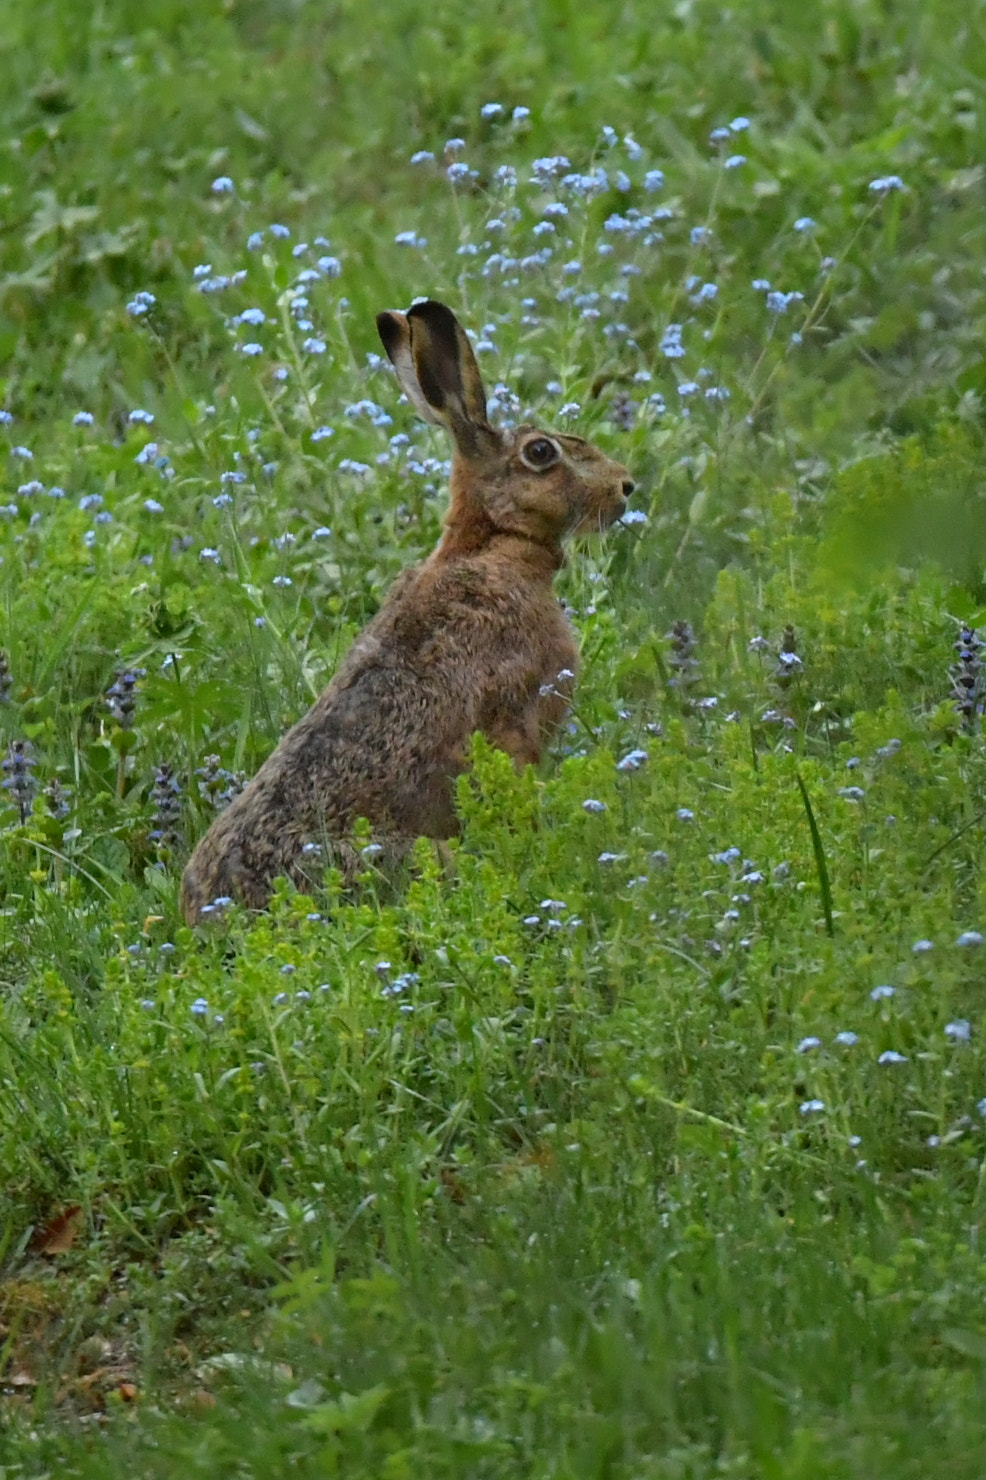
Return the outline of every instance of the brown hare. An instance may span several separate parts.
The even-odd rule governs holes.
[[[189,924],[210,913],[217,898],[232,897],[255,909],[268,903],[273,878],[285,874],[305,889],[333,861],[350,878],[367,864],[347,838],[357,818],[367,818],[382,857],[401,857],[417,836],[446,840],[458,831],[453,799],[455,777],[467,766],[471,734],[478,729],[520,767],[539,761],[546,736],[564,719],[578,661],[573,632],[552,591],[552,577],[563,562],[562,540],[573,533],[602,530],[621,517],[633,484],[625,468],[582,439],[525,425],[505,432],[489,424],[484,387],[469,340],[451,309],[436,301],[421,301],[407,311],[378,314],[378,332],[410,403],[424,419],[445,426],[453,442],[449,508],[440,542],[424,563],[403,572],[319,699],[288,732],[245,789],[200,839],[182,877],[181,904]]]

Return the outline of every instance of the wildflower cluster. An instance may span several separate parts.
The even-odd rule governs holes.
[[[788,711],[792,687],[803,670],[803,661],[797,651],[797,640],[793,626],[787,624],[776,647],[762,635],[756,635],[748,642],[748,650],[758,655],[762,661],[765,657],[772,658],[774,666],[767,673],[768,682],[776,697],[760,714],[761,724],[780,727],[783,731],[796,729],[796,721]]]
[[[204,758],[203,764],[193,772],[197,780],[199,794],[215,812],[223,810],[243,789],[246,783],[246,777],[243,771],[233,772],[221,767],[219,755],[209,755]]]
[[[667,636],[669,647],[668,666],[671,671],[669,687],[678,697],[685,711],[689,712],[693,706],[692,692],[701,680],[701,666],[696,654],[697,644],[691,624],[683,620],[676,620]]]
[[[113,719],[121,730],[128,731],[133,727],[137,703],[138,684],[146,675],[146,670],[142,668],[120,670],[114,682],[106,692],[106,701]]]
[[[55,821],[63,821],[71,812],[71,792],[62,783],[56,775],[50,779],[44,789],[44,796],[46,808],[49,816]]]
[[[0,785],[8,793],[13,804],[17,808],[21,824],[26,823],[31,812],[33,800],[37,790],[37,784],[34,774],[36,759],[30,742],[22,740],[13,740],[9,746],[2,762],[3,781]]]
[[[982,644],[977,632],[971,627],[963,626],[953,647],[957,656],[949,671],[951,681],[953,702],[966,730],[973,731],[983,710],[984,688],[984,675],[983,664],[980,656]]]
[[[153,808],[153,825],[148,837],[165,854],[180,842],[180,823],[182,808],[182,792],[180,783],[171,765],[163,763],[154,769],[154,777],[151,797]]]

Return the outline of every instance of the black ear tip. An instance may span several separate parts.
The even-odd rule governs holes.
[[[392,346],[396,344],[401,337],[401,326],[397,315],[391,311],[381,311],[376,316],[376,325],[379,336],[385,348],[389,352]]]
[[[448,306],[437,300],[426,299],[412,305],[407,314],[408,319],[419,319],[439,332],[454,333],[458,322],[455,315]]]

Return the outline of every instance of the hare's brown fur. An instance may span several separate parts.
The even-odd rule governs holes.
[[[561,539],[576,530],[603,529],[623,512],[631,484],[626,470],[583,440],[526,426],[504,433],[488,425],[481,380],[465,335],[447,307],[431,302],[377,319],[384,343],[414,406],[450,430],[454,444],[450,507],[441,541],[425,562],[399,575],[376,616],[359,637],[325,692],[283,739],[247,787],[200,840],[182,878],[182,908],[190,924],[219,896],[231,896],[254,908],[266,905],[274,877],[287,875],[306,888],[330,860],[351,874],[364,863],[345,840],[357,818],[366,818],[389,855],[404,853],[416,836],[446,839],[456,833],[453,780],[466,766],[471,734],[477,729],[521,766],[539,761],[544,740],[564,717],[578,658],[572,631],[552,591],[552,577],[562,562]]]

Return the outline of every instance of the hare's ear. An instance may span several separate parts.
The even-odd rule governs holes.
[[[400,385],[414,409],[423,419],[433,424],[443,424],[442,419],[432,408],[426,399],[418,382],[412,352],[410,327],[406,315],[397,311],[383,311],[376,316],[376,323],[379,335],[386,352],[396,371]]]
[[[449,429],[459,452],[466,456],[477,456],[496,435],[488,423],[486,393],[469,339],[453,312],[441,302],[428,300],[413,305],[407,314],[414,371],[421,393],[437,419]]]

